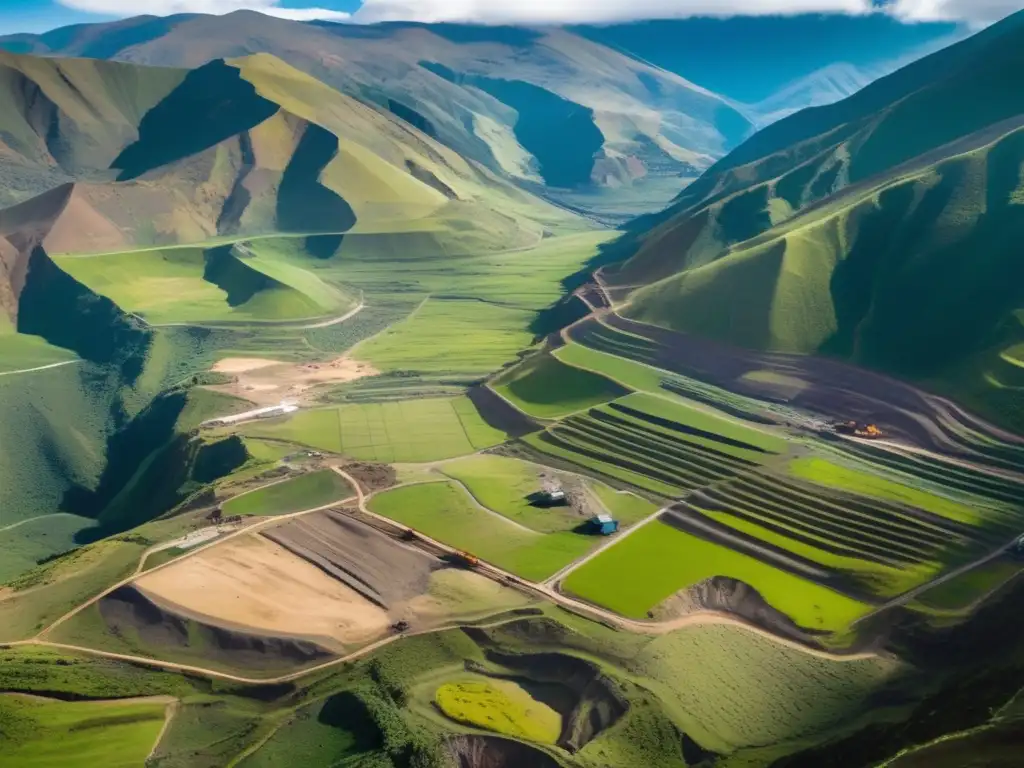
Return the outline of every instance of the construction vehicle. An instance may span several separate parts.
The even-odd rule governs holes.
[[[476,568],[480,565],[480,561],[478,557],[472,554],[465,552],[459,552],[454,555],[455,562],[460,565],[471,568]]]
[[[410,627],[409,622],[404,620],[399,620],[392,625],[391,628],[395,633],[400,634],[406,632]]]
[[[402,531],[401,535],[401,539],[405,541],[413,541],[417,540],[418,536],[416,532],[413,529],[407,528]]]
[[[837,434],[867,439],[878,439],[884,437],[884,433],[875,424],[861,424],[853,420],[844,422],[838,422],[831,425],[833,431]]]

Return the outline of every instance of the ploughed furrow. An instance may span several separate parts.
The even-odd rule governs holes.
[[[658,347],[642,339],[607,328],[596,320],[591,319],[579,324],[570,330],[569,335],[572,340],[593,349],[647,364],[652,364],[658,358]]]
[[[884,501],[831,489],[781,475],[763,475],[751,474],[743,481],[759,490],[776,493],[791,499],[816,501],[826,497],[834,507],[845,510],[849,509],[858,514],[884,518],[893,525],[916,531],[933,531],[944,537],[953,536],[985,538],[982,531],[975,525],[955,520],[908,505]]]
[[[664,513],[659,519],[663,522],[682,531],[723,546],[784,571],[835,590],[868,604],[878,604],[878,599],[864,588],[853,577],[822,565],[806,558],[715,521],[686,503],[678,503]]]
[[[901,537],[915,542],[926,541],[941,545],[951,541],[976,542],[976,531],[968,527],[961,528],[956,526],[945,527],[938,523],[931,525],[918,523],[913,519],[885,509],[880,510],[865,506],[856,496],[846,499],[823,492],[816,495],[802,494],[782,486],[776,487],[769,482],[756,479],[743,478],[737,481],[737,487],[749,495],[788,506],[814,507],[821,514],[858,526],[867,526],[874,530],[884,530],[886,536]]]
[[[664,378],[660,383],[660,387],[668,392],[709,406],[714,409],[739,419],[770,426],[777,425],[777,421],[757,411],[757,406],[743,407],[732,404],[721,398],[708,394],[708,389],[722,389],[716,387],[691,384],[687,384],[685,379],[679,378]]]
[[[660,461],[666,465],[677,466],[709,481],[724,480],[735,476],[736,472],[701,461],[687,450],[663,445],[649,439],[617,433],[602,426],[578,417],[574,417],[563,423],[569,428],[584,431],[598,441],[603,441],[620,448],[628,454],[641,454],[655,461]]]
[[[759,515],[731,507],[727,509],[719,509],[712,506],[694,506],[695,509],[707,515],[717,514],[716,520],[724,525],[731,526],[729,519],[741,520],[794,542],[819,551],[841,557],[897,568],[918,563],[920,560],[863,548],[851,548],[837,543],[824,537],[793,528],[776,521],[767,519]],[[756,534],[750,533],[755,538],[762,540]]]
[[[563,436],[552,431],[545,431],[539,435],[539,440],[556,448],[620,468],[641,476],[647,477],[683,491],[700,486],[691,481],[683,480],[650,467],[626,460],[619,456],[610,454],[590,448],[572,441]]]
[[[756,453],[764,454],[769,452],[762,448],[743,441],[737,440],[661,417],[636,409],[621,403],[611,402],[608,407],[619,412],[640,420],[680,433],[702,438],[707,440]]]
[[[1024,497],[1024,484],[975,471],[957,465],[904,454],[896,454],[879,448],[857,443],[849,443],[844,446],[844,450],[875,463],[881,464],[937,484],[995,500],[1020,505],[1020,499]]]
[[[713,457],[716,462],[728,465],[739,470],[752,468],[760,465],[756,462],[726,453],[712,447],[682,439],[658,430],[652,429],[644,423],[612,414],[602,409],[594,408],[588,413],[592,418],[605,424],[617,426],[638,433],[654,436],[664,441],[686,446],[697,452]]]
[[[804,520],[816,528],[826,531],[835,536],[846,538],[853,544],[866,541],[886,547],[901,547],[916,554],[926,555],[959,540],[936,538],[928,540],[910,535],[906,532],[896,532],[879,523],[862,520],[853,520],[830,511],[813,502],[797,504],[767,497],[760,493],[745,489],[736,484],[731,484],[723,492],[730,496],[775,514],[782,519],[790,518]]]
[[[642,467],[649,466],[675,478],[673,485],[683,483],[682,487],[689,489],[700,487],[711,481],[704,473],[696,471],[676,461],[670,461],[656,452],[634,446],[627,441],[617,441],[604,432],[590,429],[575,424],[571,425],[563,424],[554,429],[557,433],[599,450],[617,446],[623,453],[609,455],[636,457],[642,457],[645,463],[636,465]],[[654,477],[649,470],[641,469],[638,474]]]
[[[732,489],[707,489],[699,492],[699,498],[691,498],[690,503],[698,507],[738,516],[792,538],[803,541],[821,549],[838,553],[839,548],[848,556],[859,558],[881,558],[895,565],[899,562],[917,562],[927,559],[928,553],[915,546],[904,543],[887,542],[876,535],[868,536],[846,528],[840,523],[820,518],[811,509],[781,508],[741,494]],[[710,504],[701,503],[706,498]]]
[[[623,420],[613,421],[604,419],[600,411],[592,412],[588,417],[591,423],[599,424],[599,429],[653,447],[660,447],[683,452],[689,460],[717,473],[727,469],[732,475],[750,471],[760,465],[710,452],[700,445],[688,442],[639,424],[630,423]]]

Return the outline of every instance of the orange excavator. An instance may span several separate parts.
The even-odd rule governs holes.
[[[885,436],[883,431],[873,424],[869,424],[863,425],[855,421],[849,421],[845,422],[840,422],[833,425],[834,431],[838,434],[846,435],[866,439],[879,439]]]
[[[479,566],[480,562],[479,558],[472,554],[465,552],[459,552],[454,555],[455,561],[459,564],[471,568],[475,568]]]

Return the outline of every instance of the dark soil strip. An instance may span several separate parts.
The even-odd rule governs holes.
[[[711,441],[757,453],[771,453],[761,447],[710,432],[647,413],[613,401],[609,407],[622,413],[677,432],[703,438]]]
[[[624,460],[620,457],[582,447],[566,441],[552,432],[545,432],[540,435],[540,440],[557,448],[608,464],[634,473],[642,476],[646,476],[672,487],[683,490],[693,486],[689,483],[681,483],[679,479],[636,463]]]
[[[919,555],[908,556],[905,552],[894,552],[881,546],[864,544],[845,546],[839,542],[851,543],[849,536],[842,535],[836,527],[817,524],[812,518],[784,513],[749,501],[741,502],[716,492],[701,493],[702,499],[693,498],[690,503],[701,510],[724,513],[757,525],[773,532],[823,551],[846,557],[880,563],[897,567],[902,563],[917,563],[924,559]]]
[[[731,467],[718,465],[675,445],[662,443],[649,437],[646,433],[631,433],[604,425],[597,424],[584,417],[574,417],[564,424],[568,427],[586,432],[599,441],[607,441],[623,447],[629,453],[641,453],[675,467],[684,468],[709,482],[736,477],[737,471]]]
[[[734,476],[727,473],[720,476],[711,474],[689,463],[676,452],[662,452],[656,447],[649,447],[616,437],[607,432],[582,422],[565,423],[557,429],[579,434],[584,442],[597,446],[621,449],[626,456],[641,457],[655,465],[672,470],[682,476],[689,477],[696,486]]]
[[[730,486],[723,489],[708,489],[702,492],[703,496],[725,506],[724,511],[731,511],[731,505],[791,525],[804,528],[809,531],[844,542],[855,547],[870,547],[880,554],[887,554],[890,550],[899,552],[915,562],[942,548],[941,544],[930,542],[924,547],[920,541],[908,536],[898,537],[869,523],[848,521],[842,518],[823,515],[820,510],[810,506],[792,506],[757,495],[746,493],[740,488]]]
[[[659,431],[644,429],[644,425],[635,421],[624,419],[598,409],[592,409],[588,414],[593,418],[599,421],[633,431],[638,431],[664,441],[684,446],[700,453],[715,457],[716,462],[724,463],[736,469],[753,468],[760,465],[756,462],[732,455],[702,444],[679,439]]]
[[[511,437],[516,438],[539,431],[542,427],[526,415],[516,409],[485,385],[481,384],[468,389],[467,395],[481,416],[488,425],[505,433]]]

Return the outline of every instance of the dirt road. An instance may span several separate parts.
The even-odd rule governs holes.
[[[4,372],[0,372],[0,377],[16,375],[48,370],[74,364],[81,362],[80,360],[70,360],[37,367]]]
[[[476,571],[505,583],[509,583],[540,596],[587,618],[595,619],[622,629],[642,634],[663,634],[687,627],[706,625],[730,625],[761,636],[776,643],[817,657],[835,661],[850,661],[877,658],[879,654],[872,652],[853,654],[837,654],[821,649],[816,649],[778,636],[758,626],[727,613],[711,611],[701,611],[667,622],[644,622],[628,619],[617,614],[566,596],[545,585],[527,581],[513,574],[482,561]],[[366,505],[367,498],[353,478],[337,466],[331,468],[356,487],[358,496],[357,504],[360,512],[395,530],[403,531],[407,528],[369,510]],[[418,538],[441,551],[452,555],[459,554],[457,550],[417,531]]]

